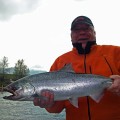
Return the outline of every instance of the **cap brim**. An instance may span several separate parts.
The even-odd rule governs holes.
[[[84,21],[85,22],[82,21],[80,22],[78,22],[72,25],[71,30],[72,30],[77,26],[75,25],[82,24],[86,24],[90,26],[94,26],[93,25],[89,23]]]

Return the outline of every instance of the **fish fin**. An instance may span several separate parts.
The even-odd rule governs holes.
[[[72,64],[70,62],[69,64],[65,64],[65,66],[61,69],[58,71],[69,72],[75,73],[72,67]]]
[[[78,98],[69,98],[70,103],[77,108],[78,108]]]
[[[102,92],[91,95],[89,95],[92,99],[98,103],[99,103],[99,102],[103,96],[104,95],[103,92],[102,90]]]

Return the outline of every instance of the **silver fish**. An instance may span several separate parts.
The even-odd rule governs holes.
[[[10,93],[12,93],[12,95],[2,97],[5,99],[11,100],[26,101],[33,101],[34,97],[38,97],[40,98],[42,97],[41,94],[42,91],[50,91],[54,93],[54,100],[56,101],[65,100],[69,100],[73,106],[78,107],[78,99],[79,97],[90,96],[94,101],[99,102],[103,95],[104,90],[109,87],[112,83],[112,80],[109,78],[98,75],[90,74],[79,74],[74,72],[71,66],[71,64],[68,64],[61,69],[62,70],[57,71],[41,73],[28,76],[22,78],[12,83],[5,87],[4,86],[4,91],[6,91]]]

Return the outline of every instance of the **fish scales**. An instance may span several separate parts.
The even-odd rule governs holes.
[[[67,65],[62,69],[58,71],[49,72],[37,74],[25,77],[20,79],[13,83],[12,83],[3,89],[13,94],[12,96],[5,96],[4,99],[15,100],[19,100],[23,101],[32,100],[35,98],[33,97],[42,97],[41,94],[42,91],[49,91],[54,93],[54,99],[55,101],[66,100],[70,100],[70,101],[75,107],[77,103],[78,102],[74,102],[80,97],[89,96],[94,100],[97,102],[99,102],[101,98],[103,91],[107,88],[112,84],[112,80],[109,78],[103,76],[90,74],[80,74],[76,73],[70,69],[70,65]],[[68,69],[69,67],[69,71]]]

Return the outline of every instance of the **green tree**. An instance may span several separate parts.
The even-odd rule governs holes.
[[[0,63],[0,73],[2,74],[2,78],[4,81],[5,74],[5,70],[8,66],[8,58],[4,56],[1,60]]]
[[[29,74],[29,70],[27,66],[27,65],[24,64],[24,60],[22,59],[23,60],[18,60],[16,64],[15,65],[14,73],[16,77],[16,79],[18,79],[28,75]]]
[[[0,63],[0,71],[1,75],[0,76],[0,81],[3,89],[3,85],[5,81],[5,70],[8,66],[8,58],[4,56],[1,60]]]

